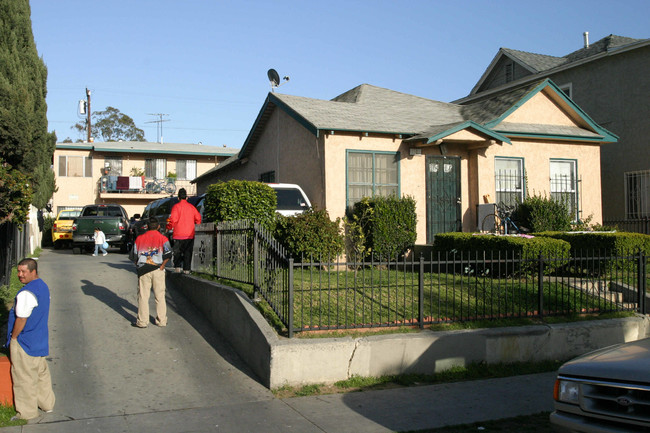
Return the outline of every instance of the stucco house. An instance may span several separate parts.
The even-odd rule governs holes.
[[[475,231],[478,226],[478,205],[486,201],[512,203],[528,191],[569,196],[575,205],[576,218],[590,214],[596,222],[601,220],[600,179],[599,165],[601,144],[616,141],[617,137],[597,124],[550,80],[543,80],[504,92],[474,104],[463,105],[440,102],[365,84],[350,90],[329,101],[275,93],[269,93],[249,134],[238,154],[195,179],[198,193],[204,192],[210,184],[231,179],[240,179],[300,184],[314,206],[328,211],[331,218],[344,217],[347,208],[363,197],[375,194],[409,195],[415,199],[417,210],[417,244],[430,244],[437,233],[453,231]]]
[[[616,143],[607,143],[601,146],[601,163],[603,219],[612,222],[629,221],[623,228],[634,229],[633,220],[650,219],[650,144],[647,137],[650,133],[650,48],[650,39],[637,39],[613,35],[607,36],[593,43],[589,43],[589,35],[585,32],[583,46],[579,49],[561,57],[533,53],[505,48],[499,50],[468,96],[453,102],[460,104],[474,104],[506,90],[549,77],[598,124],[603,126],[620,137]]]
[[[52,197],[52,209],[56,213],[63,209],[80,208],[88,204],[117,203],[123,206],[129,215],[142,212],[146,204],[155,199],[170,195],[164,190],[157,192],[145,186],[155,178],[164,180],[171,173],[177,190],[184,186],[190,195],[196,194],[196,187],[190,181],[236,153],[239,149],[192,144],[184,144],[140,142],[85,142],[83,143],[57,143],[54,154],[53,165],[57,190]]]

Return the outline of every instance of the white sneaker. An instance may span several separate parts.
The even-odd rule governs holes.
[[[109,253],[105,252],[101,255],[105,256]]]
[[[92,256],[94,257],[98,255],[93,253]]]

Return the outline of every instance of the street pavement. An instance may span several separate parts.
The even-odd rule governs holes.
[[[150,432],[165,433],[198,432],[384,432],[416,430],[484,421],[552,410],[553,373],[366,392],[279,399],[260,383],[252,372],[183,296],[170,288],[167,293],[169,325],[163,328],[151,324],[145,330],[132,327],[137,311],[136,274],[126,255],[111,249],[106,257],[75,254],[70,250],[45,250],[39,260],[39,275],[49,285],[52,297],[50,319],[50,353],[49,360],[56,400],[55,412],[43,415],[37,423],[3,429],[4,433],[23,432],[73,433],[100,432]],[[151,298],[151,313],[155,315],[155,304]]]

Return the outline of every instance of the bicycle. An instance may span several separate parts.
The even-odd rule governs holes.
[[[515,209],[515,207],[506,205],[502,203],[496,206],[497,212],[485,216],[480,227],[482,231],[497,234],[513,234],[526,233],[529,231],[521,226],[521,228],[511,219],[511,215]]]
[[[159,193],[164,191],[165,193],[172,194],[176,191],[176,186],[174,182],[168,179],[161,179],[153,178],[153,180],[146,183],[145,188],[146,193]]]

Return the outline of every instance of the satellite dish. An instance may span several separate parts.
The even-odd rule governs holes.
[[[275,88],[276,88],[280,86],[285,83],[280,84],[280,77],[278,73],[275,69],[269,69],[267,73],[267,75],[269,79],[271,86],[273,92]],[[285,82],[289,81],[289,76],[285,76],[284,75],[283,80]]]
[[[280,83],[280,78],[278,72],[274,69],[269,69],[267,73],[267,75],[271,84],[272,88],[278,87]]]

